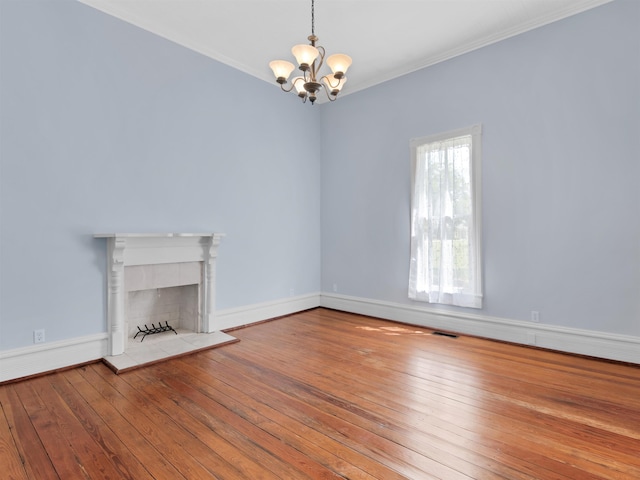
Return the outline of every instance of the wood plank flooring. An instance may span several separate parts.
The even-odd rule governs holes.
[[[0,386],[0,477],[4,479],[252,479],[538,479],[640,479],[640,367],[566,355],[462,336],[455,338],[432,335],[433,331],[320,308],[232,332],[240,342],[117,375],[99,363]]]

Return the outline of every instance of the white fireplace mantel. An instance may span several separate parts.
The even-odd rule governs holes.
[[[125,300],[127,293],[125,282],[125,267],[132,266],[195,262],[202,262],[201,295],[199,307],[200,311],[198,332],[210,333],[215,330],[214,318],[215,310],[215,270],[217,255],[217,249],[224,234],[218,233],[110,233],[106,234],[95,234],[94,238],[107,238],[107,280],[108,300],[107,309],[110,356],[123,354],[127,343],[125,323]]]

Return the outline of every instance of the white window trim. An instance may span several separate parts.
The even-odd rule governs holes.
[[[409,234],[411,239],[412,221],[411,217],[414,203],[416,168],[418,147],[424,144],[445,140],[462,136],[471,135],[472,139],[471,160],[471,184],[473,203],[473,218],[475,230],[475,269],[476,273],[475,280],[476,284],[475,289],[479,297],[479,304],[471,305],[458,305],[476,308],[482,308],[483,288],[482,249],[482,187],[481,175],[482,139],[482,124],[475,124],[471,126],[432,135],[415,138],[410,140],[411,158],[411,191],[410,230]]]

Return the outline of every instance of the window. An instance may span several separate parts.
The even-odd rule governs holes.
[[[411,140],[412,164],[411,249],[409,287],[409,298],[420,301],[477,308],[482,308],[480,200],[481,125],[471,127],[437,135]]]

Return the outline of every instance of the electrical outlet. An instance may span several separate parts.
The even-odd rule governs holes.
[[[531,314],[531,321],[537,323],[540,321],[539,315],[539,311],[533,311],[532,309]]]
[[[295,295],[295,291],[294,288],[290,288],[290,296],[294,296]]]
[[[33,336],[34,334],[34,343],[44,343],[45,341],[45,331],[44,329],[40,329],[38,330],[34,330]]]
[[[338,287],[337,283],[334,283],[333,286],[333,292],[338,292]]]

